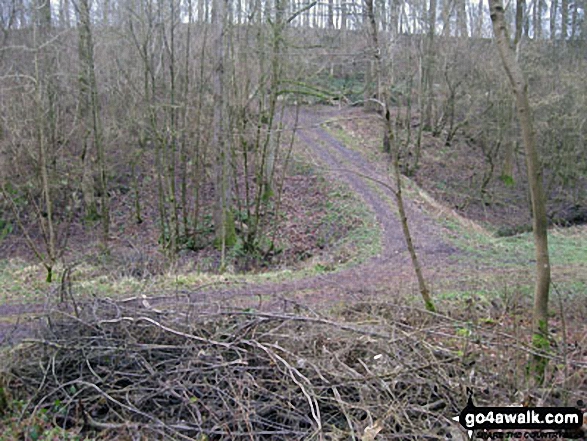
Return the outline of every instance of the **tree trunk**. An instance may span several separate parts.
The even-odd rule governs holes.
[[[484,18],[483,9],[483,1],[479,1],[478,4],[476,32],[476,37],[478,38],[482,38],[483,34],[483,16]]]
[[[70,7],[69,0],[60,0],[59,7],[59,21],[61,26],[67,28],[71,27],[70,26]]]
[[[539,353],[549,348],[548,333],[548,303],[550,283],[550,270],[548,244],[546,205],[546,200],[543,189],[541,165],[537,148],[527,90],[527,83],[520,66],[510,45],[509,35],[506,25],[502,0],[489,0],[491,18],[496,41],[504,68],[515,96],[518,117],[522,133],[526,156],[527,172],[531,198],[536,261],[537,267],[534,298],[533,323],[533,343],[539,354],[533,357],[532,367],[535,379],[538,384],[543,383],[547,359]]]
[[[93,145],[96,152],[98,163],[101,200],[102,245],[106,245],[109,232],[109,207],[104,147],[98,98],[98,93],[94,65],[94,49],[91,28],[89,0],[80,0],[78,5],[79,23],[79,49],[81,69],[80,80],[80,91],[82,104],[80,110],[84,119],[85,133],[92,132],[93,136]],[[94,178],[89,178],[86,174],[91,172],[91,154],[86,150],[83,160],[84,168],[84,179],[90,179],[92,183]],[[87,193],[91,190],[85,187],[84,193],[89,202],[93,203],[93,194],[91,198]],[[95,210],[95,206],[89,206],[88,210]],[[87,186],[87,182],[83,186]]]
[[[457,0],[457,27],[459,34],[460,38],[468,37],[467,19],[466,4],[466,0]]]
[[[450,20],[452,4],[452,0],[442,0],[442,21],[443,23],[442,36],[446,38],[450,36]]]
[[[542,39],[542,20],[543,0],[534,0],[534,15],[533,19],[534,23],[533,22],[534,28],[534,39]]]
[[[45,240],[47,256],[41,260],[47,272],[46,281],[52,283],[54,265],[57,260],[57,237],[55,232],[53,197],[51,190],[50,164],[52,159],[48,150],[49,138],[46,131],[48,109],[45,101],[49,86],[47,82],[51,80],[51,72],[47,72],[48,68],[52,64],[40,57],[39,51],[35,51],[34,59],[35,79],[35,115],[36,133],[38,148],[38,161],[41,181],[42,193],[41,197],[42,205],[39,211],[39,222]],[[48,40],[51,23],[51,10],[42,5],[51,3],[47,0],[35,11],[34,17],[35,27],[33,31],[34,44],[38,45],[37,34],[39,34],[43,42]]]
[[[577,25],[578,17],[578,2],[574,1],[572,4],[571,26],[571,32],[570,39],[573,40],[576,38]]]
[[[517,0],[516,2],[515,33],[514,42],[514,46],[516,49],[521,39],[523,27],[523,19],[525,4],[525,0]]]
[[[565,41],[568,37],[568,16],[569,4],[568,0],[561,0],[561,40]]]
[[[435,312],[436,310],[424,278],[423,274],[412,239],[404,204],[402,192],[401,173],[399,163],[399,147],[394,139],[393,126],[391,121],[389,88],[386,81],[385,85],[382,89],[382,101],[384,108],[384,129],[392,151],[392,162],[396,184],[395,194],[404,236],[418,282],[420,291],[426,307],[428,311]],[[371,27],[372,51],[374,55],[375,69],[375,75],[379,82],[383,74],[383,66],[380,54],[380,50],[377,26],[373,9],[373,0],[365,0],[366,12]],[[435,0],[431,1],[435,6]]]
[[[215,161],[215,196],[214,219],[216,237],[215,241],[216,245],[221,251],[221,271],[225,265],[226,249],[234,245],[235,241],[234,221],[232,217],[231,202],[230,152],[227,138],[225,134],[226,126],[225,121],[226,115],[225,108],[226,104],[224,83],[225,73],[225,54],[226,0],[215,0],[212,12],[212,20],[214,32],[214,48],[215,54],[213,80],[214,109],[213,114],[213,146],[216,150]]]
[[[87,28],[85,25],[85,16],[87,13],[87,2],[83,0],[77,5],[78,21],[78,54],[80,63],[79,80],[79,115],[81,130],[80,140],[82,144],[81,161],[82,176],[81,179],[81,187],[84,203],[85,216],[86,220],[93,221],[98,218],[98,212],[94,194],[95,193],[93,171],[93,154],[90,143],[91,125],[89,116],[90,114],[90,103],[88,69],[88,45],[87,41],[88,35]]]
[[[389,0],[390,2],[388,9],[389,9],[389,29],[391,33],[391,37],[397,36],[399,32],[398,26],[399,20],[399,13],[400,9],[399,4],[399,0]]]
[[[329,30],[334,28],[334,0],[328,0],[328,22],[327,26]]]
[[[556,21],[558,5],[558,0],[551,0],[550,11],[550,39],[554,41],[556,34]],[[534,0],[537,1],[539,0]]]
[[[436,29],[436,0],[430,0],[430,3],[428,15],[428,31],[425,46],[423,74],[423,89],[426,96],[425,101],[425,108],[423,125],[428,128],[432,128],[432,110],[434,98],[433,94],[434,72],[434,56],[435,52],[434,47],[434,40]]]

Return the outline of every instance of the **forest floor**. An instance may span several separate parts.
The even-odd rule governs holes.
[[[296,147],[302,155],[324,174],[331,188],[342,182],[358,197],[364,209],[372,214],[380,233],[380,252],[359,264],[341,270],[335,267],[339,260],[322,266],[324,270],[306,277],[272,283],[234,283],[220,289],[199,289],[191,294],[188,290],[182,290],[181,295],[187,295],[191,301],[206,301],[210,304],[226,303],[231,298],[231,303],[242,306],[260,306],[264,309],[280,308],[283,303],[311,303],[312,307],[368,300],[385,296],[393,286],[400,291],[412,293],[416,292],[416,283],[396,210],[394,195],[390,189],[376,182],[388,183],[388,179],[384,164],[374,164],[357,152],[347,147],[319,123],[333,116],[332,108],[304,109],[299,116]],[[428,214],[422,206],[422,201],[413,200],[407,202],[407,210],[416,247],[426,269],[426,276],[432,280],[452,279],[455,273],[464,274],[468,273],[467,253],[452,245],[450,239],[451,231]],[[15,317],[43,311],[44,305],[34,302],[24,303],[8,302],[0,306],[0,317]],[[13,319],[3,322],[4,333],[15,324]],[[313,183],[301,182],[301,186]],[[15,329],[13,337],[20,333]],[[303,218],[304,213],[297,213]]]
[[[390,301],[402,297],[411,302],[419,302],[417,283],[398,217],[388,166],[389,160],[378,148],[380,137],[377,113],[366,114],[362,109],[352,108],[340,111],[331,107],[304,108],[300,113],[297,125],[295,150],[324,174],[327,184],[334,188],[342,183],[359,199],[360,206],[372,216],[380,233],[378,252],[355,263],[344,265],[346,258],[334,257],[325,264],[319,259],[311,271],[281,272],[250,278],[235,276],[188,279],[171,287],[157,287],[155,294],[139,284],[125,293],[135,292],[137,296],[127,295],[127,301],[148,299],[153,304],[175,303],[179,298],[217,308],[228,304],[265,310],[279,310],[303,305],[318,309],[335,309],[353,302]],[[495,239],[486,227],[460,215],[442,201],[438,202],[423,189],[432,186],[425,176],[419,178],[420,186],[404,177],[406,211],[411,233],[430,288],[437,298],[441,310],[455,308],[454,302],[477,302],[486,306],[510,303],[514,299],[529,308],[531,304],[533,261],[531,235]],[[587,316],[587,304],[579,295],[587,286],[587,249],[586,245],[587,227],[574,227],[569,229],[556,229],[551,232],[551,249],[553,256],[553,279],[559,286],[565,301],[572,306],[569,313],[581,323],[581,317]],[[35,296],[29,302],[7,301],[0,305],[0,341],[17,340],[28,332],[30,319],[48,308]],[[71,288],[61,285],[52,289],[61,291],[61,296],[72,296]],[[423,169],[429,171],[424,152]],[[305,213],[297,213],[299,224]],[[314,182],[298,182],[304,187]],[[84,288],[73,286],[75,292]],[[288,121],[293,126],[293,114]]]
[[[131,308],[153,319],[197,315],[251,314],[251,322],[238,328],[245,333],[261,322],[278,318],[286,323],[291,317],[305,315],[292,333],[317,351],[321,350],[318,341],[329,340],[328,333],[306,342],[304,326],[312,330],[313,323],[332,324],[339,322],[331,331],[341,338],[341,330],[353,326],[386,326],[394,337],[384,339],[393,347],[388,351],[408,351],[393,348],[396,342],[411,338],[409,348],[423,347],[416,355],[419,361],[424,352],[434,360],[423,364],[430,367],[437,363],[436,352],[451,353],[450,363],[467,373],[456,382],[441,376],[455,403],[434,415],[449,418],[458,402],[464,402],[463,384],[473,384],[478,401],[490,404],[519,402],[527,394],[526,359],[530,350],[533,267],[532,236],[527,233],[509,237],[495,237],[490,226],[470,220],[423,190],[429,182],[419,185],[407,178],[403,179],[407,217],[416,249],[440,314],[432,315],[424,311],[412,265],[398,217],[392,181],[389,177],[387,156],[379,151],[379,116],[356,109],[337,110],[331,107],[314,107],[300,110],[296,126],[296,152],[323,174],[327,185],[339,192],[341,184],[353,195],[379,232],[377,240],[367,233],[370,254],[355,260],[342,256],[339,248],[329,256],[319,255],[299,271],[275,271],[248,277],[242,275],[188,276],[176,273],[168,276],[177,283],[154,285],[138,284],[115,297],[118,312]],[[587,283],[587,229],[578,226],[566,229],[556,228],[550,230],[552,259],[553,289],[549,327],[552,333],[552,361],[549,365],[549,387],[532,395],[539,403],[560,404],[587,398],[587,302],[584,294]],[[27,303],[13,301],[0,304],[0,343],[13,344],[31,335],[37,317],[41,318],[50,307],[66,314],[83,329],[90,328],[74,315],[80,303],[87,301],[92,315],[92,298],[80,296],[84,285],[66,279],[55,285],[46,305],[35,296]],[[351,344],[364,351],[355,334],[339,344]],[[287,121],[293,128],[294,116],[290,114]],[[284,338],[279,324],[276,338]],[[303,215],[298,215],[297,224],[304,223]],[[414,385],[419,390],[431,389]]]

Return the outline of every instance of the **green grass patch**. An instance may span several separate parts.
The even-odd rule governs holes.
[[[329,195],[329,199],[325,203],[325,214],[322,228],[327,254],[331,258],[333,269],[339,269],[363,262],[372,256],[381,252],[381,232],[373,212],[365,207],[364,201],[345,186],[339,184]],[[347,230],[343,235],[335,233],[341,230]]]
[[[46,272],[44,268],[38,264],[26,262],[20,259],[2,259],[0,262],[0,303],[7,303],[16,302],[20,303],[37,302],[41,296],[45,293],[49,285],[45,282]],[[57,286],[55,281],[52,285]]]
[[[472,230],[464,229],[462,225],[448,219],[444,221],[446,226],[455,233],[452,237],[455,244],[462,249],[469,252],[482,264],[489,264],[499,267],[533,263],[535,259],[535,251],[533,233],[529,232],[507,237],[495,237]],[[549,230],[549,249],[551,265],[574,265],[587,263],[587,229],[572,228],[567,230],[558,228]]]

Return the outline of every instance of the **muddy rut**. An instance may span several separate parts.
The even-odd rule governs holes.
[[[397,212],[393,192],[376,181],[389,183],[385,165],[371,163],[359,153],[349,148],[329,133],[324,127],[325,122],[340,112],[330,110],[305,109],[300,112],[296,126],[297,148],[304,148],[315,160],[316,165],[322,168],[329,179],[342,181],[365,202],[366,209],[372,211],[381,230],[381,253],[354,267],[330,273],[287,282],[253,285],[194,293],[189,297],[194,301],[221,302],[229,298],[240,298],[248,304],[262,297],[274,297],[269,301],[259,302],[258,307],[272,309],[291,301],[312,305],[364,300],[380,294],[382,287],[388,287],[391,294],[397,285],[416,287],[416,281]],[[447,231],[435,220],[429,217],[420,207],[408,200],[405,205],[414,242],[428,277],[435,277],[450,266],[457,266],[462,253],[445,240]],[[291,127],[295,118],[290,115],[287,119]]]
[[[381,253],[356,266],[331,273],[312,276],[304,279],[277,283],[253,284],[181,293],[183,298],[189,299],[186,305],[195,303],[219,307],[226,305],[252,306],[262,309],[282,309],[297,305],[319,306],[371,299],[376,296],[391,295],[400,288],[415,292],[416,282],[395,205],[395,197],[392,191],[375,181],[390,183],[384,164],[373,164],[356,151],[350,149],[329,133],[324,127],[324,121],[340,115],[340,111],[324,108],[300,110],[296,127],[297,144],[295,148],[302,148],[313,157],[317,166],[323,169],[329,179],[342,181],[364,201],[366,209],[372,211],[381,230]],[[406,200],[406,210],[413,239],[427,278],[434,280],[442,272],[446,278],[448,268],[458,266],[463,254],[445,240],[446,230],[412,201]],[[25,319],[20,327],[0,323],[0,344],[9,339],[16,340],[30,332],[30,320]],[[0,317],[13,316],[17,314],[37,313],[43,309],[40,305],[0,305]],[[293,115],[288,115],[287,120],[292,129],[294,122]],[[151,302],[154,306],[166,300],[153,298]]]

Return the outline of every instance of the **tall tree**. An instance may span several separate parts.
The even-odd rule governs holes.
[[[551,0],[550,9],[550,20],[549,24],[550,28],[550,35],[549,35],[551,40],[554,40],[556,35],[556,24],[557,18],[558,0]]]
[[[544,5],[543,0],[534,0],[533,5],[533,21],[534,39],[542,39],[542,13]]]
[[[567,0],[561,0],[561,40],[565,41],[568,37],[568,19],[569,5],[569,1]]]
[[[434,312],[436,309],[424,277],[420,263],[413,242],[409,226],[402,193],[402,177],[399,162],[399,149],[395,139],[390,109],[391,104],[390,87],[387,81],[382,81],[383,71],[384,68],[381,55],[377,24],[374,11],[373,0],[365,0],[365,11],[370,27],[371,41],[375,70],[375,76],[378,84],[385,83],[381,88],[381,104],[383,108],[384,121],[384,132],[386,137],[390,144],[391,149],[393,173],[395,178],[395,187],[394,192],[404,236],[418,282],[421,295],[424,301],[425,307],[428,311]]]
[[[420,96],[420,106],[423,110],[425,101],[424,124],[427,128],[432,126],[433,87],[434,79],[434,57],[435,53],[434,46],[434,42],[436,30],[436,14],[437,4],[436,0],[430,0],[430,3],[428,12],[427,35],[424,46],[424,53],[422,58],[423,66],[422,68],[421,89],[425,97]]]
[[[83,171],[82,184],[87,205],[88,214],[93,215],[96,211],[93,195],[92,160],[93,153],[88,146],[88,138],[90,131],[92,134],[93,144],[98,164],[101,201],[100,213],[102,229],[102,241],[105,246],[109,232],[109,223],[110,219],[107,183],[106,162],[98,97],[98,91],[94,63],[94,45],[92,35],[89,0],[79,0],[77,7],[79,26],[79,42],[80,72],[79,78],[80,86],[80,110],[82,122],[85,128],[83,138],[84,146],[82,156]]]
[[[483,10],[483,6],[484,2],[483,1],[479,1],[477,7],[477,20],[475,33],[475,37],[480,39],[483,35],[483,19],[484,15]]]
[[[525,4],[525,0],[517,0],[516,3],[515,27],[514,48],[516,51],[522,36]]]
[[[328,17],[327,26],[330,30],[334,28],[334,0],[328,0]]]
[[[35,109],[36,140],[38,147],[38,166],[40,171],[42,195],[39,222],[46,246],[46,255],[37,254],[41,259],[47,273],[46,282],[52,282],[54,266],[59,257],[57,239],[56,223],[54,217],[54,195],[52,189],[51,163],[53,158],[50,152],[51,141],[55,137],[51,136],[52,128],[51,120],[54,116],[53,108],[52,81],[51,75],[53,68],[54,55],[50,52],[43,57],[38,49],[34,51]],[[50,1],[46,0],[39,5],[34,15],[35,21],[35,26],[33,30],[33,41],[35,46],[39,47],[50,39],[51,16]]]
[[[467,17],[466,0],[457,0],[456,8],[457,6],[457,30],[460,37],[468,37]]]
[[[225,36],[226,30],[227,0],[214,0],[212,15],[212,23],[214,31],[214,61],[213,84],[214,107],[213,114],[213,146],[215,150],[215,195],[214,218],[216,237],[215,244],[222,250],[221,267],[225,266],[226,249],[234,245],[236,238],[235,228],[232,210],[231,173],[229,139],[226,135],[226,123],[225,72]]]
[[[532,113],[528,98],[528,86],[521,67],[516,58],[510,43],[510,39],[505,18],[502,0],[489,0],[490,12],[494,33],[500,56],[506,74],[515,96],[516,106],[525,149],[528,180],[530,188],[536,261],[537,265],[534,298],[533,321],[533,343],[539,354],[534,356],[532,366],[536,381],[540,384],[543,382],[547,360],[541,352],[549,348],[548,334],[548,303],[550,283],[550,269],[548,244],[546,202],[542,180],[542,171],[536,141],[532,118]]]

